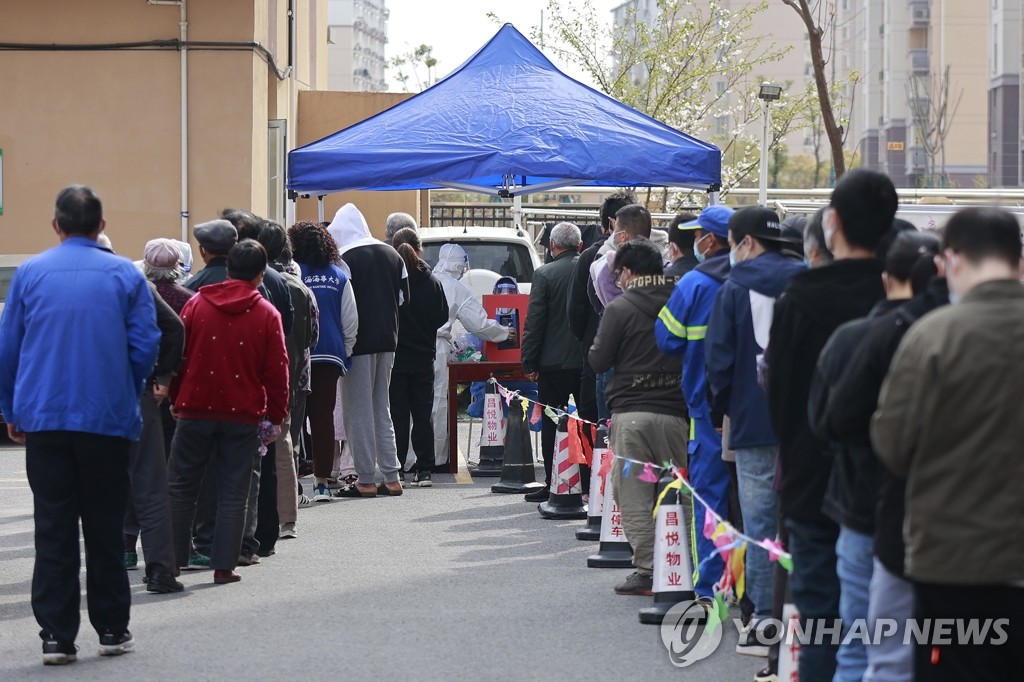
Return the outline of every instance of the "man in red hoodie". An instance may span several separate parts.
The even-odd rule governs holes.
[[[185,361],[168,390],[173,404],[172,413],[178,420],[171,450],[169,469],[170,496],[177,562],[180,567],[188,563],[197,497],[209,459],[217,472],[217,519],[211,563],[216,584],[236,582],[241,578],[235,571],[243,537],[247,496],[255,458],[260,457],[260,420],[270,421],[274,428],[264,431],[264,442],[272,443],[287,412],[289,394],[287,354],[279,312],[257,291],[268,261],[264,247],[252,240],[243,240],[229,250],[227,258],[228,280],[202,288],[184,307],[181,316],[186,332]]]

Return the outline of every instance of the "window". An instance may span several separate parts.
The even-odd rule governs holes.
[[[268,200],[266,217],[280,224],[285,224],[285,168],[287,119],[273,119],[268,121]]]
[[[729,131],[729,116],[716,116],[714,119],[714,135],[728,135]]]
[[[528,248],[523,244],[503,242],[471,241],[459,241],[458,243],[467,253],[470,268],[490,270],[500,275],[509,275],[516,278],[518,283],[531,283],[533,273],[533,263]],[[423,242],[422,259],[432,267],[437,264],[440,249],[447,241]]]

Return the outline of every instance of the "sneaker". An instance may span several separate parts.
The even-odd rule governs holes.
[[[754,682],[778,682],[778,678],[777,673],[773,670],[771,665],[767,665],[755,674]]]
[[[62,643],[52,638],[48,638],[43,641],[42,647],[43,661],[44,665],[62,665],[73,662],[77,660],[77,648],[74,644]]]
[[[776,635],[776,624],[769,619],[763,618],[759,620],[752,620],[750,624],[740,631],[736,649],[737,654],[761,657],[767,657],[769,652],[769,645],[765,643],[773,640]]]
[[[119,635],[109,634],[105,634],[100,637],[99,650],[99,655],[104,656],[117,656],[131,651],[134,646],[134,639],[131,633],[127,630]]]
[[[302,478],[313,474],[314,468],[312,460],[300,460],[297,469],[297,474],[299,478]]]
[[[209,556],[194,551],[190,556],[185,570],[202,570],[210,568],[210,560]]]
[[[635,571],[628,576],[624,582],[614,587],[615,594],[624,595],[653,596],[653,576],[650,574],[642,574]]]
[[[314,494],[313,499],[312,497],[313,502],[328,502],[332,500],[330,490],[326,484],[318,484],[320,485],[315,485],[313,490]]]
[[[295,522],[288,522],[280,526],[279,539],[293,539],[297,537]]]
[[[304,508],[312,506],[312,502],[310,498],[304,494],[300,494],[298,500],[298,508]]]
[[[417,472],[414,476],[413,484],[419,487],[432,487],[432,474],[428,471]]]
[[[135,552],[124,551],[124,562],[126,570],[134,570],[138,569],[138,554]]]
[[[255,554],[241,553],[238,558],[237,565],[242,566],[248,566],[257,565],[261,563],[260,557]]]

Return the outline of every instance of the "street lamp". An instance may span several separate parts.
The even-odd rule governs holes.
[[[762,207],[767,205],[768,146],[770,122],[770,107],[772,102],[780,99],[782,91],[782,86],[766,82],[761,84],[758,95],[759,99],[764,100],[765,108],[761,145],[761,157],[759,185],[759,203]]]

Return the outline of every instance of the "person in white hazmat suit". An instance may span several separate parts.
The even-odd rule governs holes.
[[[433,274],[440,281],[449,305],[449,321],[438,330],[434,366],[434,402],[432,416],[434,435],[434,453],[436,465],[444,465],[448,460],[449,441],[448,424],[448,375],[447,366],[453,346],[455,322],[459,322],[467,332],[487,341],[499,343],[508,339],[511,330],[488,318],[484,308],[466,285],[459,281],[469,269],[468,257],[464,249],[457,244],[445,244],[440,247],[438,264],[433,268]]]

